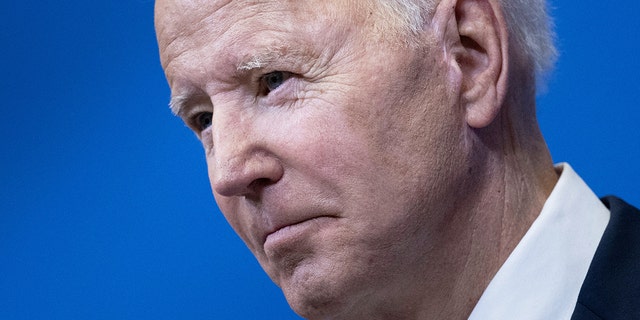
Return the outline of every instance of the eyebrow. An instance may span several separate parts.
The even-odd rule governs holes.
[[[245,56],[236,67],[236,71],[243,73],[251,71],[255,69],[260,69],[265,67],[278,61],[290,62],[290,63],[301,58],[308,59],[314,58],[314,56],[307,50],[287,45],[272,45],[261,49],[260,51]]]
[[[207,95],[203,93],[198,90],[188,90],[185,92],[180,94],[172,95],[169,103],[169,107],[173,114],[179,117],[184,117],[188,111],[190,105],[201,102],[208,99]]]
[[[269,47],[256,54],[253,54],[247,57],[236,66],[236,71],[244,72],[262,68],[269,64],[281,59],[285,56],[285,52],[289,50],[281,47]]]
[[[246,73],[254,70],[263,68],[268,65],[276,61],[284,60],[289,56],[310,56],[302,50],[298,50],[285,46],[272,46],[266,48],[255,54],[248,55],[241,62],[236,65],[236,71],[239,73]],[[188,108],[189,104],[201,99],[201,93],[196,90],[188,90],[188,92],[181,94],[171,96],[169,104],[170,109],[174,115],[182,117]]]
[[[177,95],[173,96],[172,94],[169,104],[170,109],[174,115],[178,116],[182,116],[187,104],[190,100],[189,95]]]
[[[238,71],[250,71],[254,69],[258,69],[262,68],[269,63],[267,62],[269,61],[273,61],[273,58],[269,57],[266,56],[268,55],[257,55],[259,56],[254,56],[247,61],[239,64],[236,69]]]
[[[283,56],[282,51],[283,48],[271,47],[257,54],[249,56],[241,62],[237,64],[236,69],[237,72],[243,73],[262,68],[269,64],[269,63],[277,60]],[[172,95],[170,99],[169,106],[173,114],[177,116],[183,116],[183,114],[187,108],[188,104],[197,99],[197,92],[188,92],[185,94]]]

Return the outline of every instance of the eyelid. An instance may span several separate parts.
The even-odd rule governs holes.
[[[258,97],[256,101],[259,106],[264,107],[269,107],[290,108],[296,106],[301,101],[306,83],[305,78],[296,74],[291,74],[288,80],[267,95]]]
[[[261,73],[258,79],[258,96],[267,96],[273,92],[277,92],[282,86],[286,85],[288,81],[296,75],[295,73],[287,71],[279,70],[275,70],[273,71]],[[283,77],[281,85],[274,89],[267,88],[263,81],[266,81],[266,77],[277,72],[282,73]],[[269,91],[266,94],[265,91]]]

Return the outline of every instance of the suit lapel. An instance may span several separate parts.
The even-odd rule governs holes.
[[[601,200],[611,210],[611,218],[599,245],[579,294],[577,305],[571,320],[604,319],[608,320],[621,319],[640,319],[640,211],[616,197],[606,197]]]

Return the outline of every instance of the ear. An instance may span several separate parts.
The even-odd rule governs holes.
[[[465,110],[467,125],[476,128],[483,128],[492,123],[498,114],[504,103],[507,85],[508,65],[508,33],[500,5],[497,0],[442,0],[448,4],[443,10],[448,11],[448,30],[445,35],[451,56],[457,65],[461,74],[461,103]]]

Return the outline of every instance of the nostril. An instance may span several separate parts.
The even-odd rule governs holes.
[[[271,184],[275,183],[274,181],[268,178],[259,178],[254,180],[247,186],[249,190],[250,190],[254,193],[257,194],[261,193],[262,189]]]

